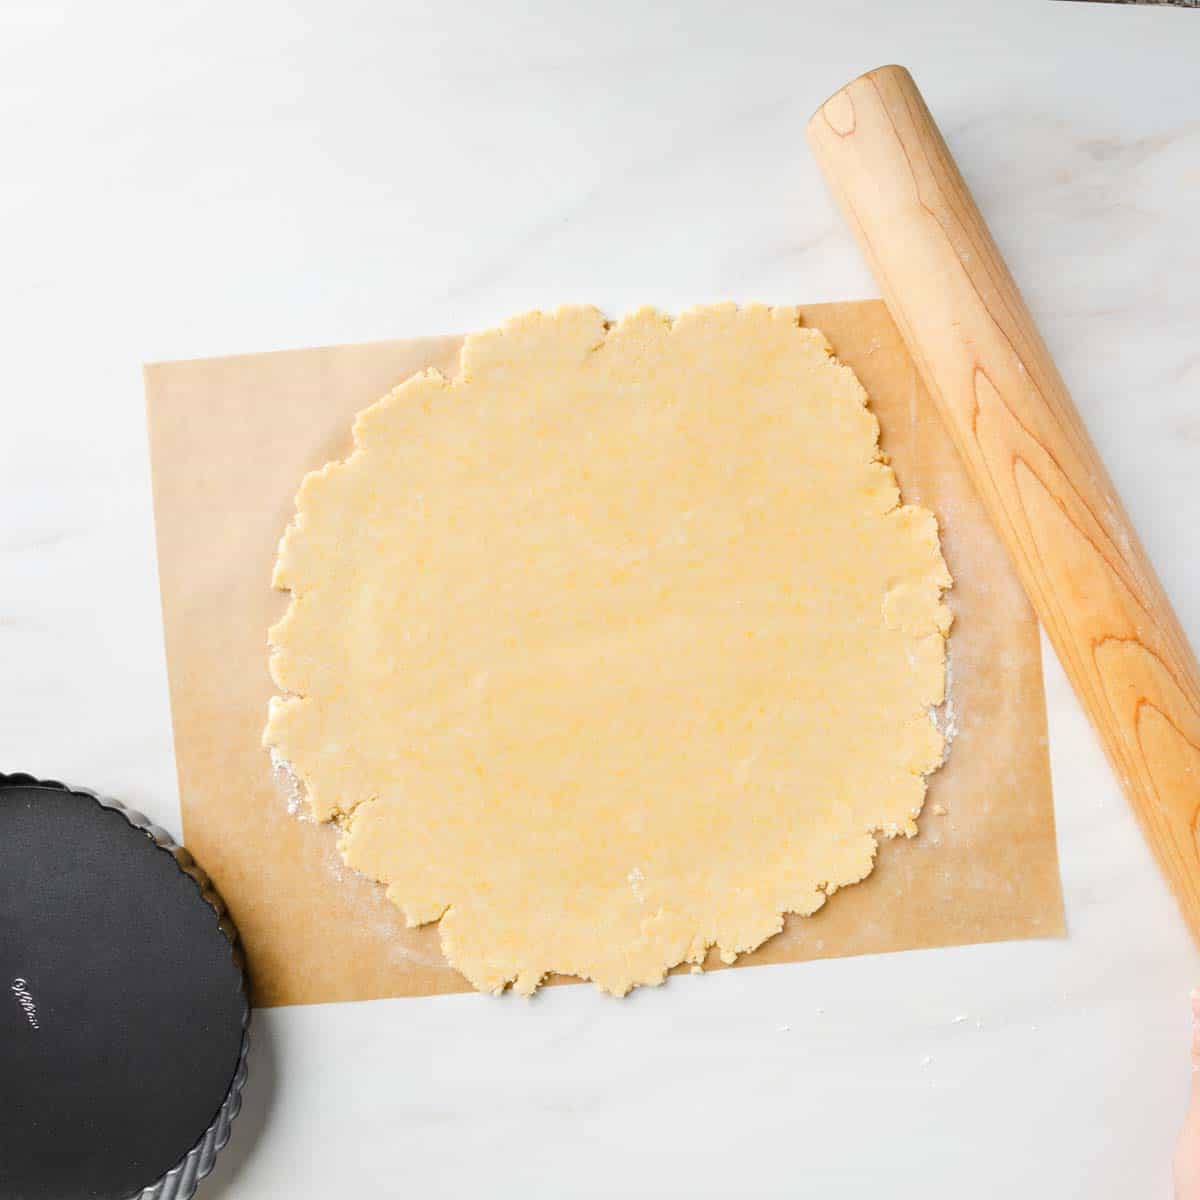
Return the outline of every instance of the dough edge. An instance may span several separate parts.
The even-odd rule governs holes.
[[[803,324],[795,307],[725,303],[684,308],[673,318],[650,306],[639,307],[612,322],[593,306],[565,305],[551,312],[535,309],[510,318],[497,327],[465,337],[453,377],[433,368],[414,373],[357,414],[353,424],[354,449],[344,459],[332,461],[306,475],[298,491],[293,516],[280,541],[271,586],[290,595],[286,612],[269,632],[272,677],[280,693],[270,698],[262,743],[294,783],[311,818],[339,828],[338,849],[349,866],[356,818],[378,798],[364,798],[345,810],[335,805],[322,810],[314,800],[311,778],[281,754],[272,736],[280,707],[303,694],[288,691],[275,675],[276,635],[302,601],[304,592],[288,585],[284,563],[289,540],[302,527],[305,491],[316,481],[355,464],[365,453],[364,432],[373,415],[425,384],[450,393],[470,380],[473,360],[498,340],[518,336],[533,324],[599,320],[602,333],[591,349],[600,350],[612,332],[637,322],[656,321],[669,330],[714,315],[789,321],[803,335],[819,343],[830,363],[848,373],[862,393],[862,405],[870,412],[869,399],[852,369],[839,361],[821,330]],[[879,424],[875,421],[874,462],[885,470],[898,499],[889,513],[905,508],[916,519],[929,521],[941,569],[934,598],[936,632],[939,639],[943,694],[926,706],[930,735],[911,765],[911,772],[920,782],[920,793],[904,822],[862,830],[866,844],[860,868],[817,886],[806,902],[779,911],[766,923],[729,945],[717,936],[681,930],[664,940],[677,943],[678,957],[657,967],[632,973],[622,985],[612,986],[583,970],[507,971],[482,976],[460,967],[455,950],[464,931],[456,929],[453,903],[422,909],[407,905],[397,885],[363,871],[385,887],[387,898],[403,910],[410,928],[439,921],[443,952],[477,989],[498,994],[508,989],[530,996],[552,972],[596,981],[602,989],[620,997],[638,986],[662,984],[673,967],[689,964],[697,971],[714,945],[726,965],[754,950],[783,929],[786,914],[813,915],[841,888],[859,883],[872,873],[881,840],[917,834],[917,819],[923,807],[928,777],[942,767],[950,747],[934,716],[945,699],[947,639],[953,619],[941,596],[954,583],[941,555],[937,517],[925,507],[903,504],[891,462],[879,452]],[[922,598],[900,597],[895,602],[897,624],[921,619]],[[647,919],[647,935],[662,944],[664,930],[651,928],[657,923],[670,924],[671,914],[660,911]],[[884,620],[892,624],[885,605]]]

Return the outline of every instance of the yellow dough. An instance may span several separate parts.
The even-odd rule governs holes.
[[[305,478],[272,580],[293,595],[285,617],[269,632],[276,685],[263,742],[291,765],[318,821],[339,820],[347,864],[382,883],[412,925],[438,920],[445,956],[479,989],[533,991],[549,971],[585,977],[612,994],[660,981],[673,964],[700,961],[714,943],[727,962],[778,932],[784,913],[812,914],[833,892],[870,874],[879,836],[911,835],[944,743],[929,710],[943,699],[948,575],[932,513],[902,504],[892,470],[878,456],[878,426],[856,377],[791,309],[716,305],[669,318],[645,308],[611,326],[591,307],[528,314],[466,340],[457,377],[419,373],[357,416],[354,454]]]

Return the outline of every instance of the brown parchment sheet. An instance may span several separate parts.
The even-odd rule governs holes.
[[[256,1005],[264,1006],[457,992],[471,988],[441,957],[436,925],[410,930],[381,887],[345,867],[335,849],[337,832],[289,812],[287,789],[259,742],[271,693],[265,634],[288,600],[269,585],[278,540],[292,516],[294,495],[305,473],[349,452],[352,417],[410,374],[430,366],[455,373],[460,338],[437,337],[148,365],[145,374],[161,592],[185,842],[222,894],[242,936]],[[955,586],[947,595],[956,619],[949,643],[951,728],[957,727],[947,765],[932,778],[918,837],[882,842],[875,870],[865,882],[839,892],[812,918],[789,918],[783,931],[735,966],[1064,934],[1053,816],[1037,622],[882,301],[804,306],[803,322],[821,329],[866,386],[906,502],[919,502],[937,513]],[[705,969],[722,967],[714,954]]]

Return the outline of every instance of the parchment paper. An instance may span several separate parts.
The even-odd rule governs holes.
[[[287,602],[269,586],[276,545],[292,514],[294,494],[305,472],[349,452],[351,417],[408,375],[431,365],[454,374],[460,338],[442,337],[149,365],[145,370],[160,578],[185,843],[214,880],[242,935],[256,1004],[264,1006],[465,991],[470,985],[441,958],[436,925],[411,931],[379,887],[346,868],[335,851],[336,830],[298,819],[259,739],[273,687],[267,671],[266,632]],[[906,501],[922,503],[937,513],[955,586],[947,598],[957,617],[949,645],[952,682],[948,723],[956,732],[948,763],[932,780],[918,838],[882,843],[875,871],[865,882],[837,893],[813,918],[790,918],[784,930],[737,966],[1064,933],[1049,773],[1037,623],[882,302],[807,306],[803,321],[822,329],[868,390]]]

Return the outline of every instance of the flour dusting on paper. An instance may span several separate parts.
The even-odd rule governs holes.
[[[954,648],[952,640],[947,645],[945,669],[945,694],[943,702],[931,710],[932,717],[943,738],[943,764],[948,757],[951,747],[959,731],[958,711],[956,706],[954,684]]]
[[[270,753],[273,776],[285,799],[288,812],[300,820],[309,821],[313,820],[306,806],[303,786],[291,765],[279,752],[276,748],[271,748]]]

